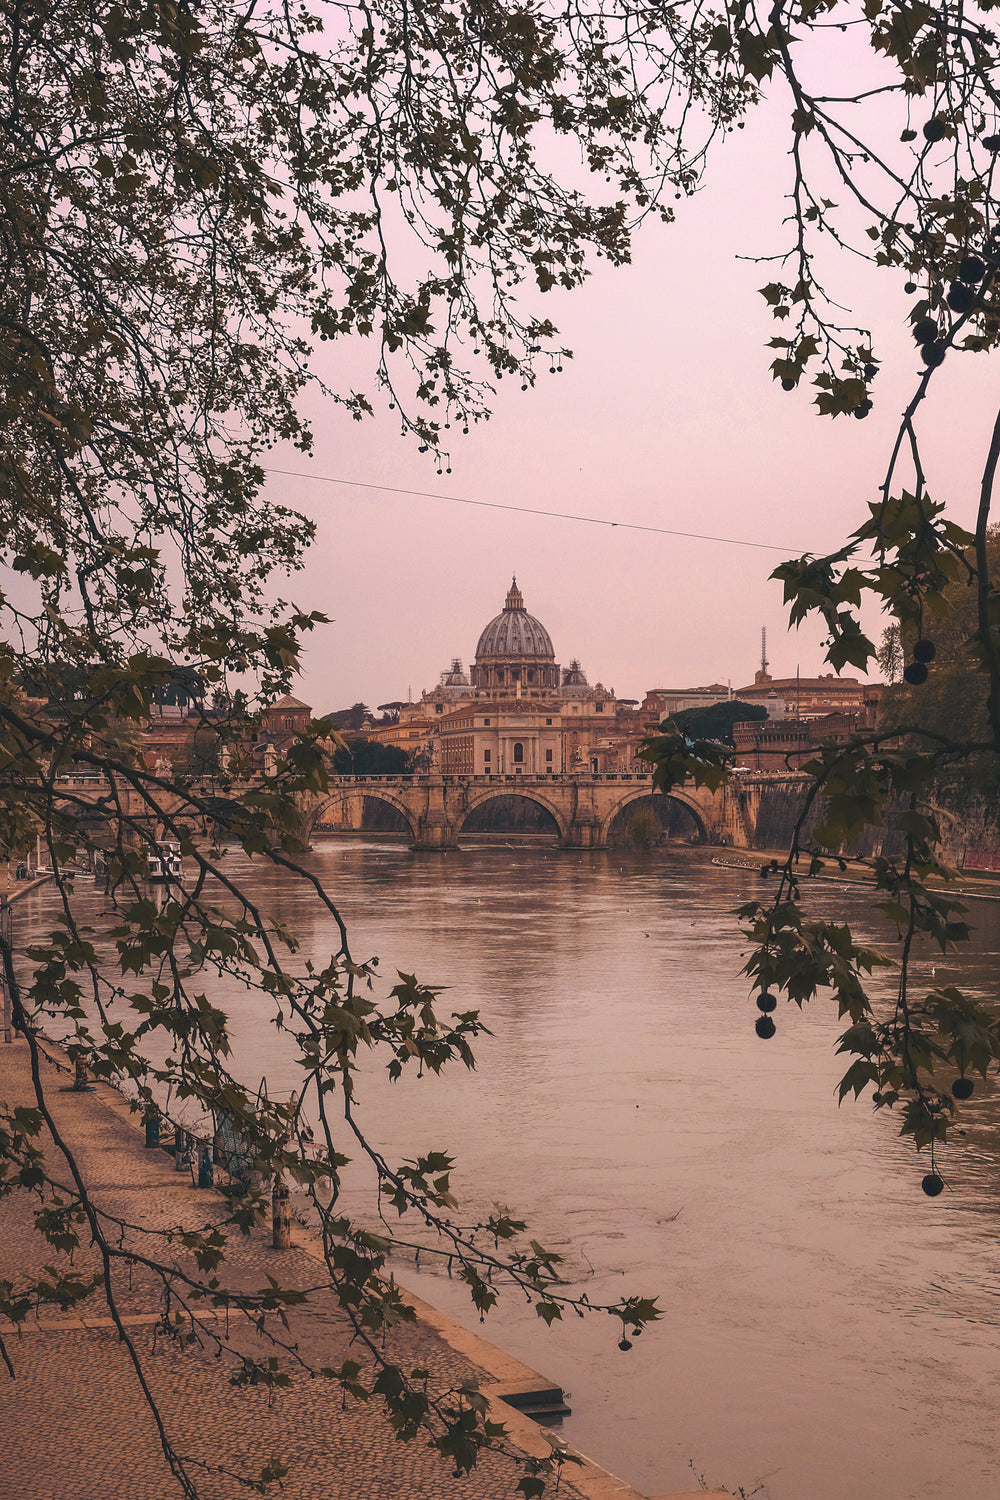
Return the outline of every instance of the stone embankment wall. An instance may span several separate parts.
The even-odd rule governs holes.
[[[972,797],[961,811],[938,809],[942,835],[942,853],[945,860],[961,870],[1000,871],[1000,823],[995,805],[990,805],[982,797]],[[753,830],[750,846],[758,850],[780,850],[788,845],[810,783],[807,778],[791,776],[757,781],[744,788],[741,794],[747,818]],[[867,858],[879,853],[895,857],[903,851],[903,836],[870,827],[840,852],[849,857]],[[819,799],[806,820],[805,828],[808,833],[823,814],[823,802]]]
[[[799,774],[776,776],[765,773],[747,777],[734,777],[724,788],[719,830],[720,841],[731,846],[765,850],[779,850],[788,845],[809,785],[809,779]]]
[[[1000,871],[1000,816],[996,803],[989,804],[981,796],[972,796],[958,814],[941,813],[942,845],[945,858],[956,867],[972,871]]]
[[[789,779],[778,782],[761,784],[758,791],[756,815],[754,826],[753,847],[759,849],[779,849],[787,846],[791,838],[795,822],[800,813],[809,782],[802,778]]]

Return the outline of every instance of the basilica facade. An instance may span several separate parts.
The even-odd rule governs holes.
[[[643,733],[634,701],[622,702],[600,683],[591,687],[577,659],[564,669],[557,663],[551,637],[540,621],[528,612],[515,577],[499,612],[480,633],[470,673],[463,672],[461,661],[454,658],[435,688],[422,693],[419,701],[402,706],[390,735],[379,728],[379,738],[413,752],[416,765],[454,775],[537,775],[636,770],[634,756]]]

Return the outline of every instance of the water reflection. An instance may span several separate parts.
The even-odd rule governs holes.
[[[918,1191],[924,1161],[897,1138],[895,1121],[864,1104],[835,1106],[837,1020],[826,1007],[778,1010],[778,1035],[766,1044],[755,1038],[732,908],[761,889],[751,872],[712,866],[706,851],[569,854],[550,849],[470,849],[459,855],[414,857],[402,844],[326,840],[309,857],[349,921],[355,957],[378,955],[387,990],[397,967],[449,988],[455,1011],[479,1007],[496,1037],[481,1041],[477,1073],[391,1083],[370,1069],[358,1085],[365,1119],[378,1145],[399,1155],[447,1145],[460,1159],[457,1187],[465,1213],[476,1216],[500,1200],[528,1216],[538,1237],[558,1248],[595,1300],[636,1292],[659,1294],[666,1318],[621,1356],[614,1326],[579,1322],[549,1332],[513,1301],[488,1323],[486,1333],[571,1389],[574,1414],[563,1427],[567,1438],[648,1493],[693,1487],[689,1459],[711,1482],[751,1488],[762,1479],[772,1500],[987,1500],[1000,1494],[1000,1444],[994,1430],[998,1369],[997,1165],[999,1144],[995,1090],[979,1088],[965,1115],[965,1138],[941,1157],[949,1191],[932,1203]],[[276,1093],[300,1082],[259,1002],[235,985],[211,995],[237,1015],[237,1064],[254,1083],[263,1072]],[[234,855],[232,865],[268,909],[302,933],[305,955],[323,959],[335,942],[328,918],[278,876]],[[1000,924],[994,905],[976,903],[974,953],[960,975],[977,993],[994,993]],[[817,913],[844,915],[880,943],[865,892],[817,883],[807,897]],[[449,1279],[402,1266],[399,1275],[431,1301],[476,1322]],[[959,978],[955,962],[923,954],[928,984]],[[41,922],[53,899],[43,891],[19,906],[19,923]],[[100,903],[82,881],[81,901]]]

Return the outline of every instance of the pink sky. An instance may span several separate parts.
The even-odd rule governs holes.
[[[736,257],[778,251],[787,159],[768,117],[729,138],[710,169],[708,189],[677,206],[678,223],[639,233],[633,266],[616,272],[602,265],[583,290],[537,298],[576,355],[559,376],[542,371],[534,391],[499,387],[492,421],[451,444],[451,474],[441,475],[386,411],[362,425],[314,397],[315,457],[274,450],[274,466],[334,477],[365,488],[273,475],[269,493],[317,518],[317,547],[287,593],[301,606],[323,609],[335,622],[312,639],[296,692],[320,712],[361,700],[374,705],[431,687],[454,655],[469,665],[480,630],[499,610],[514,572],[531,612],[548,628],[560,663],[578,656],[589,678],[635,698],[651,687],[750,682],[759,664],[761,627],[766,627],[772,675],[814,675],[824,667],[817,626],[787,633],[780,588],[766,576],[788,554],[832,551],[863,519],[881,481],[900,410],[912,392],[920,365],[907,329],[902,273],[871,272],[839,256],[840,292],[857,299],[858,321],[872,326],[884,366],[868,420],[817,417],[807,387],[787,395],[771,380],[766,342],[776,330],[756,289],[781,275],[780,267],[755,265]],[[972,522],[989,431],[990,364],[953,353],[937,373],[923,424],[929,487],[964,525]],[[380,491],[378,485],[588,516],[619,523],[615,529]],[[364,367],[364,347],[322,346],[331,382],[353,385]],[[624,523],[735,538],[772,546],[772,551],[628,530]]]

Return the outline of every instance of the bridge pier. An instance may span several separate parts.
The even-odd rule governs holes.
[[[458,841],[453,828],[449,825],[443,825],[427,821],[422,823],[414,842],[411,847],[414,852],[443,852],[459,849]]]
[[[606,839],[602,839],[602,820],[597,811],[593,788],[576,781],[571,784],[570,814],[561,846],[570,849],[588,849],[606,847]]]
[[[606,847],[606,840],[602,840],[600,820],[591,812],[575,817],[569,826],[561,846],[568,849],[589,849]]]
[[[457,832],[454,824],[447,814],[445,803],[445,787],[442,777],[431,775],[426,786],[426,799],[424,807],[417,821],[417,829],[413,846],[414,851],[442,852],[458,848]]]

